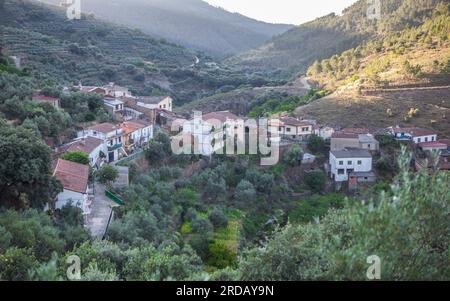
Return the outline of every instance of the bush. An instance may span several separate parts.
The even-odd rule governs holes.
[[[235,199],[238,204],[239,208],[246,208],[256,201],[256,191],[253,184],[246,180],[242,180],[238,185],[236,188],[235,195]]]
[[[113,167],[109,165],[104,165],[100,170],[98,173],[98,178],[99,182],[105,185],[111,186],[117,179],[119,175],[118,170]]]
[[[229,249],[229,248],[225,243],[220,241],[216,241],[209,246],[208,264],[217,268],[222,269],[229,267],[235,267],[237,264],[237,254]]]
[[[293,145],[288,149],[284,155],[283,160],[284,163],[290,166],[300,166],[302,162],[304,153],[300,146],[296,145]]]
[[[315,193],[319,193],[323,192],[326,184],[326,176],[324,172],[320,171],[312,171],[308,173],[307,173],[305,177],[305,182],[311,190],[315,192]]]
[[[209,219],[214,226],[216,228],[220,228],[227,227],[228,223],[228,219],[226,215],[223,210],[219,208],[215,208],[211,213],[209,216]]]
[[[85,165],[89,165],[90,162],[89,159],[88,155],[86,153],[79,151],[73,151],[75,152],[70,152],[64,153],[61,157],[61,159],[77,163]]]
[[[314,153],[320,153],[324,151],[325,149],[325,140],[317,135],[313,135],[309,138],[308,143],[308,149],[312,151]]]

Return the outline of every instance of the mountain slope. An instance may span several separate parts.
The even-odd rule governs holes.
[[[213,94],[223,86],[234,88],[243,84],[259,85],[265,83],[240,74],[212,63],[209,58],[182,47],[153,38],[139,31],[97,20],[93,16],[83,15],[81,20],[68,20],[63,8],[30,1],[20,1],[6,0],[3,8],[0,8],[0,45],[6,55],[22,57],[23,67],[40,81],[50,80],[62,84],[78,84],[79,80],[85,85],[98,85],[112,81],[130,88],[137,93],[147,94],[169,93],[176,98],[177,104]],[[196,56],[201,61],[195,64]]]
[[[417,126],[434,129],[442,136],[450,136],[450,21],[450,3],[437,5],[432,17],[419,26],[410,28],[364,44],[328,59],[316,62],[309,70],[310,79],[315,81],[323,87],[335,91],[333,94],[297,109],[296,114],[305,118],[313,118],[323,123],[339,127],[382,127],[399,125],[404,126]]]
[[[345,10],[342,16],[331,14],[294,28],[281,35],[274,38],[264,46],[229,59],[228,63],[247,69],[265,71],[270,71],[278,69],[280,74],[285,77],[299,73],[305,73],[309,65],[318,59],[324,59],[333,55],[354,47],[365,41],[390,32],[401,30],[410,26],[415,26],[421,23],[426,16],[430,16],[432,10],[440,0],[388,0],[382,1],[382,20],[369,20],[366,15],[368,5],[366,0],[360,0]]]
[[[133,28],[137,28],[148,34],[169,40],[176,43],[212,54],[222,56],[234,54],[260,46],[274,36],[282,33],[291,28],[291,25],[264,23],[236,13],[231,13],[223,9],[212,6],[202,0],[114,0],[91,0],[82,2],[82,12],[94,13],[97,17]],[[44,0],[54,4],[59,4],[60,0]]]

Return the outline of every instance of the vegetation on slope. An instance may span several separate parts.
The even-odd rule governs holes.
[[[230,59],[229,63],[237,65],[245,69],[269,71],[279,69],[279,75],[285,77],[299,73],[306,73],[308,67],[316,60],[326,58],[357,46],[365,41],[413,26],[421,24],[427,16],[431,16],[431,12],[438,2],[443,2],[438,0],[391,0],[381,1],[382,7],[382,20],[367,19],[367,11],[368,5],[366,0],[361,0],[344,10],[342,16],[331,14],[294,28],[283,34],[274,38],[268,43],[261,47]]]
[[[426,20],[422,25],[391,34],[383,38],[371,41],[355,48],[346,51],[339,55],[335,55],[328,59],[317,61],[309,68],[308,75],[330,90],[346,84],[356,83],[361,88],[365,86],[386,86],[390,84],[399,85],[406,84],[410,82],[429,82],[437,84],[441,81],[448,81],[448,74],[450,70],[450,13],[449,4],[441,4],[434,10],[432,18]]]
[[[191,48],[204,51],[209,54],[217,56],[231,55],[257,47],[276,35],[281,34],[293,26],[281,24],[271,24],[255,20],[236,13],[231,13],[223,9],[212,6],[202,0],[173,0],[169,1],[159,0],[133,0],[121,1],[99,0],[89,0],[82,3],[82,11],[94,14],[98,17],[106,20],[124,25],[131,28],[137,28],[148,34]],[[44,0],[54,4],[59,4],[60,0]]]
[[[167,93],[172,95],[179,104],[199,97],[211,95],[221,88],[233,89],[244,84],[259,86],[270,82],[252,74],[247,76],[235,71],[215,65],[208,65],[208,58],[176,45],[149,37],[138,30],[133,30],[99,21],[90,15],[82,15],[82,20],[68,20],[63,9],[29,1],[15,1],[7,0],[0,10],[0,27],[1,45],[5,54],[22,57],[24,70],[40,81],[51,80],[61,83],[78,85],[81,80],[83,85],[101,85],[112,81],[131,88],[135,92],[145,95]],[[201,58],[200,64],[194,64],[196,55]]]

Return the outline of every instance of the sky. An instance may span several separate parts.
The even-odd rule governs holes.
[[[333,12],[340,13],[347,7],[356,2],[356,0],[203,0],[215,6],[219,6],[231,12],[237,12],[255,19],[272,23],[285,23],[298,25]]]

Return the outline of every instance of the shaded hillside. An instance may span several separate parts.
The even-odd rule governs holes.
[[[430,16],[432,10],[439,1],[435,0],[390,0],[382,1],[382,21],[368,19],[366,14],[368,5],[366,0],[360,0],[344,11],[342,16],[331,14],[294,28],[283,34],[274,38],[264,46],[232,58],[228,62],[246,69],[270,71],[278,69],[281,76],[286,77],[298,73],[305,73],[307,69],[315,60],[329,57],[356,46],[367,40],[409,27],[421,24],[426,16]]]
[[[91,0],[82,2],[82,10],[87,13],[92,13],[100,18],[133,28],[137,28],[148,34],[169,40],[187,47],[205,51],[209,54],[222,56],[231,55],[260,46],[274,36],[282,33],[291,28],[291,25],[264,23],[236,13],[231,13],[223,9],[212,6],[201,0]],[[54,4],[59,4],[60,0],[45,0]]]
[[[169,93],[176,98],[177,104],[213,94],[221,88],[232,89],[243,84],[260,85],[268,83],[252,76],[247,77],[217,65],[209,65],[210,60],[208,58],[176,45],[160,40],[155,39],[137,30],[133,30],[97,20],[91,16],[83,15],[81,20],[68,20],[64,9],[28,1],[17,1],[7,0],[0,12],[0,41],[5,54],[23,58],[23,67],[40,81],[51,80],[64,84],[78,84],[79,80],[85,85],[97,85],[112,81],[129,87],[137,93],[148,94]],[[196,57],[200,58],[200,63],[195,64]]]

